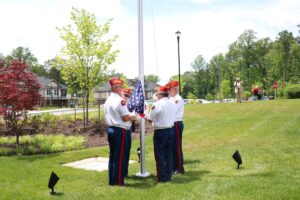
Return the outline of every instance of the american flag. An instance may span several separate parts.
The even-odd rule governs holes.
[[[135,87],[134,91],[131,96],[129,100],[127,105],[128,109],[130,112],[134,111],[138,114],[143,114],[144,112],[144,96],[143,92],[142,85],[141,81],[139,80],[136,87]]]

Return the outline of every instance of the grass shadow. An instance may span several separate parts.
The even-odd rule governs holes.
[[[221,174],[211,175],[211,177],[222,177],[220,178],[225,177],[225,178],[234,177],[271,177],[275,175],[275,173],[269,172],[260,172],[256,173],[251,173],[239,174],[237,173],[229,175],[225,175]]]
[[[50,195],[52,196],[63,196],[65,194],[62,192],[56,192],[53,194]]]
[[[54,158],[60,156],[60,153],[53,153],[49,154],[45,154],[31,155],[28,156],[24,155],[16,156],[17,159],[23,161],[34,162],[32,161],[47,159]]]
[[[190,165],[202,163],[202,161],[197,159],[191,159],[187,160],[184,160],[184,164],[186,165]]]
[[[126,179],[129,180],[129,183],[126,183],[125,184],[125,187],[139,189],[149,189],[155,186],[156,185],[156,181],[157,179],[155,175],[151,174],[147,177],[138,177],[134,175],[126,177],[125,180],[125,182],[126,182]]]
[[[197,181],[201,180],[204,175],[210,173],[210,171],[204,170],[199,170],[195,171],[188,171],[181,175],[181,174],[176,175],[172,177],[172,183],[179,184],[185,184],[189,182]]]

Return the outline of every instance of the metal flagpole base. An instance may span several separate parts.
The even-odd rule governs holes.
[[[149,177],[150,175],[150,173],[148,172],[143,173],[139,172],[135,174],[137,175],[135,176],[144,178],[146,177]]]

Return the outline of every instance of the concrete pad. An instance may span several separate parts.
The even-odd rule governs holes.
[[[101,172],[102,171],[108,170],[108,163],[109,159],[104,157],[92,157],[94,158],[90,158],[77,161],[65,164],[62,165],[65,166],[82,169],[89,170],[93,170]],[[137,162],[137,161],[130,160],[129,163],[130,164]]]

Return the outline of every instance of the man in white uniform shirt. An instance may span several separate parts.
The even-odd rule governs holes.
[[[131,133],[135,131],[135,123],[133,120],[132,123],[131,128],[126,131],[125,142],[125,158],[124,173],[124,177],[127,177],[128,175],[129,160],[130,156],[131,144],[132,140]],[[126,104],[130,98],[131,94],[132,94],[132,90],[129,88],[123,88],[121,93],[121,97],[125,100]],[[127,107],[128,109],[128,105],[127,103]]]
[[[109,126],[107,130],[109,146],[110,150],[109,163],[109,185],[120,185],[120,186],[124,185],[124,170],[125,162],[124,157],[125,157],[124,153],[125,147],[125,135],[127,130],[131,128],[131,120],[134,120],[134,116],[130,115],[130,113],[127,108],[126,102],[121,98],[121,93],[123,81],[119,79],[114,78],[110,80],[111,90],[112,91],[110,95],[105,102],[104,106],[104,110],[105,120],[108,126]]]
[[[172,104],[168,98],[168,87],[162,86],[159,90],[157,94],[157,101],[153,104],[150,112],[147,116],[147,120],[154,123],[154,135],[153,139],[155,159],[156,163],[157,179],[158,182],[164,182],[171,181],[172,171],[172,140],[173,132],[172,127],[174,124],[175,116],[175,112]]]
[[[183,174],[184,172],[184,163],[182,147],[182,135],[184,127],[183,121],[184,107],[184,103],[182,98],[179,93],[179,82],[176,80],[168,83],[167,85],[169,88],[169,94],[171,102],[174,104],[174,108],[176,113],[175,121],[173,127],[173,134],[174,132],[173,139],[173,174],[177,174],[178,173]]]

